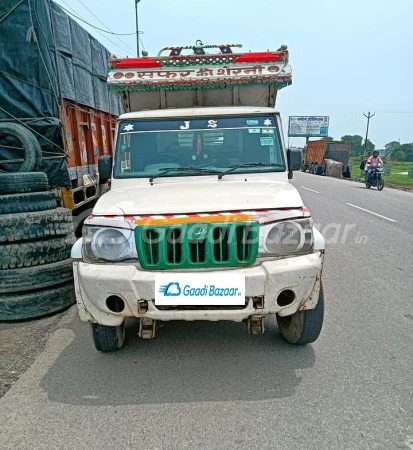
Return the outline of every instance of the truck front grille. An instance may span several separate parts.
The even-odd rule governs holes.
[[[223,267],[240,267],[252,265],[257,257],[259,235],[257,222],[241,223],[187,224],[168,226],[147,226],[137,227],[135,231],[138,256],[142,267],[146,270],[166,270]]]

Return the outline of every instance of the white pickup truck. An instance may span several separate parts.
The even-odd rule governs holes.
[[[114,158],[105,155],[99,162],[100,182],[110,181],[111,189],[101,197],[84,225],[83,236],[72,249],[78,308],[81,320],[90,324],[95,347],[100,351],[112,351],[122,347],[125,337],[125,320],[131,317],[139,319],[139,336],[144,339],[154,338],[160,323],[172,320],[191,321],[197,320],[245,322],[252,334],[264,333],[264,317],[275,315],[282,335],[289,343],[301,345],[314,342],[321,332],[324,316],[324,299],[321,279],[325,246],[323,236],[314,228],[311,215],[294,186],[288,181],[299,166],[291,167],[289,152],[285,149],[280,115],[274,110],[277,90],[292,83],[287,46],[282,46],[278,51],[235,53],[236,45],[204,46],[199,44],[193,47],[171,47],[161,50],[157,57],[110,59],[109,89],[120,91],[128,111],[117,122]]]

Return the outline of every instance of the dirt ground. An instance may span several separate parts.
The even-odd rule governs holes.
[[[2,397],[18,379],[30,366],[38,354],[43,350],[48,338],[54,331],[65,312],[48,317],[34,320],[17,322],[0,322],[0,397]]]

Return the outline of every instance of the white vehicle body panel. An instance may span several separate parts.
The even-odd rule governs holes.
[[[74,269],[77,299],[81,319],[86,322],[97,323],[108,326],[115,326],[121,324],[125,317],[143,317],[162,321],[175,320],[184,320],[188,321],[199,320],[209,321],[226,320],[239,322],[254,314],[266,315],[270,314],[289,315],[301,309],[312,309],[316,307],[319,294],[324,253],[320,251],[309,255],[261,262],[252,267],[231,270],[231,273],[241,273],[245,275],[247,305],[242,309],[209,309],[205,308],[197,310],[161,310],[156,307],[153,301],[155,297],[155,271],[144,271],[133,265],[110,264],[106,265],[87,264],[80,261],[74,263]],[[113,295],[119,296],[125,303],[125,309],[120,313],[111,313],[106,304],[106,299]],[[277,303],[278,295],[287,288],[295,293],[295,302],[285,307],[280,307]],[[253,297],[264,297],[264,308],[256,310],[253,305]],[[148,300],[148,311],[144,314],[138,312],[138,303],[143,300]],[[206,271],[212,278],[215,271]]]
[[[196,212],[207,212],[237,210],[291,208],[299,208],[303,206],[301,197],[297,190],[289,182],[264,179],[249,179],[249,175],[243,174],[240,180],[240,175],[233,176],[229,175],[220,180],[216,176],[167,178],[156,179],[153,186],[146,180],[134,180],[134,186],[130,185],[130,179],[127,186],[113,188],[100,198],[93,211],[93,215],[128,214],[174,214]],[[118,180],[123,183],[127,180]]]

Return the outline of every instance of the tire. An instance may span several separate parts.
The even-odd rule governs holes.
[[[382,191],[384,187],[384,179],[382,178],[381,177],[378,181],[377,185],[377,189],[380,191]]]
[[[0,173],[0,194],[26,193],[27,192],[40,192],[47,191],[49,188],[48,179],[46,174],[42,172],[18,172],[14,173],[10,172],[11,173]]]
[[[56,195],[52,192],[41,192],[37,193],[31,193],[11,194],[0,196],[0,214],[11,214],[40,211],[55,209],[57,205],[56,200]]]
[[[0,135],[11,135],[18,139],[21,143],[24,149],[24,159],[20,166],[17,170],[12,170],[15,172],[35,172],[39,170],[42,157],[41,148],[39,143],[35,136],[26,128],[24,126],[13,123],[0,123]]]
[[[17,214],[12,214],[0,215],[0,244],[22,241],[38,239],[57,236],[64,236],[73,233],[74,228],[71,210],[60,208],[50,210]]]
[[[0,270],[0,294],[9,293],[18,293],[43,289],[71,281],[73,278],[73,259],[67,259],[62,261],[50,264],[31,267],[5,270]]]
[[[4,270],[9,269],[13,269],[48,264],[68,259],[70,255],[71,248],[75,241],[73,234],[65,237],[56,237],[47,239],[28,242],[7,244],[0,246],[0,269]]]
[[[315,342],[321,333],[324,319],[324,293],[322,283],[321,285],[318,302],[315,309],[299,311],[290,316],[284,317],[277,316],[277,322],[281,333],[283,337],[288,343],[298,345],[304,345]]]
[[[0,321],[9,321],[29,319],[40,317],[53,313],[61,311],[75,304],[75,290],[73,282],[70,282],[57,286],[51,288],[33,292],[28,292],[16,294],[6,294],[0,296]]]
[[[92,338],[96,349],[101,352],[109,352],[116,351],[123,347],[125,339],[125,322],[123,322],[122,325],[116,326],[105,326],[97,324],[90,324],[91,328]]]

